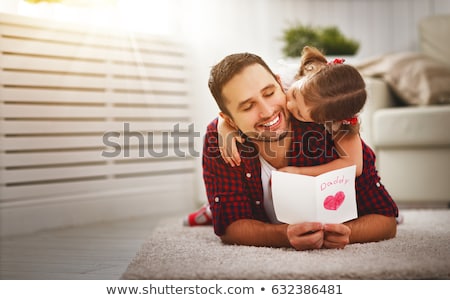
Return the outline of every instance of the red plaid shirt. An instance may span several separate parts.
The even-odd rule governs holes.
[[[252,219],[269,222],[263,206],[263,191],[261,179],[261,167],[257,149],[249,141],[239,146],[241,157],[241,164],[238,168],[227,165],[221,157],[218,144],[217,118],[208,125],[203,148],[203,175],[208,199],[213,216],[213,224],[216,235],[223,235],[227,226],[238,219]],[[327,134],[323,126],[315,123],[297,121],[293,117],[292,122],[293,137],[290,149],[288,162],[289,166],[312,166],[327,163],[338,157],[330,134]],[[363,173],[356,180],[356,192],[358,212],[359,216],[370,214],[379,214],[387,216],[398,216],[398,210],[394,201],[381,183],[375,167],[375,154],[363,141],[363,156],[364,162]]]

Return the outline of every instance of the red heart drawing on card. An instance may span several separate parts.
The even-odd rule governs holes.
[[[341,206],[344,201],[345,197],[345,193],[342,191],[338,191],[334,196],[330,195],[326,197],[323,203],[324,208],[328,210],[336,210]]]

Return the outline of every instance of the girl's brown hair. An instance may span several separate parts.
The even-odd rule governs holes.
[[[327,64],[326,58],[317,49],[310,47],[305,47],[302,54],[302,64],[297,77],[306,76],[305,82],[301,85],[300,90],[305,100],[305,104],[311,107],[310,115],[314,122],[325,124],[328,130],[335,133],[339,131],[345,130],[355,134],[359,132],[359,123],[354,124],[346,121],[354,117],[360,112],[364,105],[367,97],[364,80],[358,71],[352,66],[345,64]]]

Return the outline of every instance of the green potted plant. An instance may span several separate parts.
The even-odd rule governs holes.
[[[287,57],[299,57],[304,46],[313,46],[323,51],[327,56],[344,55],[348,56],[355,55],[359,47],[359,42],[355,40],[346,37],[336,26],[322,27],[315,27],[298,24],[285,29],[283,36],[284,46],[282,50],[284,55]]]

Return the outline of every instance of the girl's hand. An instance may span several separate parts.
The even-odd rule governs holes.
[[[223,118],[219,117],[218,119],[218,123],[217,127],[219,140],[219,148],[221,155],[225,162],[233,167],[240,166],[241,160],[237,146],[236,142],[243,143],[244,139],[240,136],[236,130],[227,124]]]

